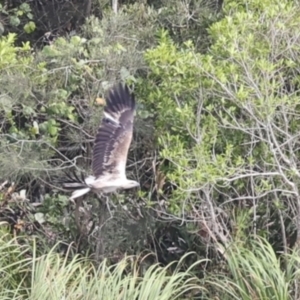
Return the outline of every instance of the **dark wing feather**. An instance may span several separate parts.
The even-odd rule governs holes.
[[[104,116],[100,127],[96,136],[93,152],[93,162],[92,166],[94,175],[97,177],[107,173],[116,174],[125,173],[128,150],[132,139],[133,123],[135,107],[135,101],[134,96],[130,94],[128,87],[120,84],[111,90],[107,99],[104,112],[114,119],[112,120]]]

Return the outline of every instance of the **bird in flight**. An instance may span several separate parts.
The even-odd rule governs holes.
[[[73,190],[71,197],[72,200],[84,195],[91,191],[97,193],[104,193],[116,192],[117,190],[128,189],[141,186],[137,181],[127,179],[125,171],[128,152],[132,139],[134,115],[136,105],[134,95],[130,93],[126,85],[119,84],[110,90],[104,110],[104,115],[102,121],[95,138],[92,161],[92,165],[93,175],[84,178],[83,176],[79,177],[75,175],[75,179],[70,177],[71,181],[62,183],[66,189]]]

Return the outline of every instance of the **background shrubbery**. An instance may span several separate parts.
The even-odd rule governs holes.
[[[300,229],[299,156],[299,36],[300,8],[294,1],[248,0],[206,1],[118,1],[118,13],[113,12],[110,1],[67,1],[62,3],[38,1],[8,1],[0,7],[0,169],[0,224],[2,231],[0,277],[5,279],[0,289],[2,299],[37,299],[37,295],[52,299],[89,299],[96,297],[111,299],[170,299],[176,296],[186,299],[299,299],[298,250]],[[89,174],[93,140],[101,116],[103,99],[111,85],[125,81],[135,93],[138,103],[134,134],[127,165],[128,176],[141,182],[141,191],[127,191],[103,200],[91,194],[73,204],[59,183],[64,179],[64,172],[79,171]],[[49,295],[48,286],[53,278],[62,278]],[[101,287],[104,283],[112,288],[104,291]],[[169,264],[181,259],[179,266]],[[158,287],[149,289],[149,282]]]

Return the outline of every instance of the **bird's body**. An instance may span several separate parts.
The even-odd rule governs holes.
[[[93,151],[93,158],[92,167],[94,175],[92,176],[78,178],[76,175],[74,179],[70,177],[70,181],[63,184],[66,189],[74,190],[70,199],[74,199],[92,191],[96,193],[107,193],[114,192],[120,189],[127,189],[140,186],[138,182],[127,179],[125,171],[128,151],[132,140],[133,124],[135,109],[135,100],[133,95],[131,95],[127,86],[118,85],[110,91],[104,111],[104,116],[95,139],[95,143]]]

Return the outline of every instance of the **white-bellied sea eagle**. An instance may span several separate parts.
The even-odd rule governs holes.
[[[130,93],[126,85],[119,84],[110,90],[104,110],[104,115],[102,121],[95,139],[93,151],[92,164],[93,176],[84,177],[78,178],[76,175],[71,181],[63,183],[64,188],[74,190],[70,199],[75,199],[91,191],[98,193],[108,193],[123,189],[128,189],[141,186],[137,181],[127,180],[125,171],[128,152],[132,139],[134,115],[135,111],[135,100],[134,95]]]

